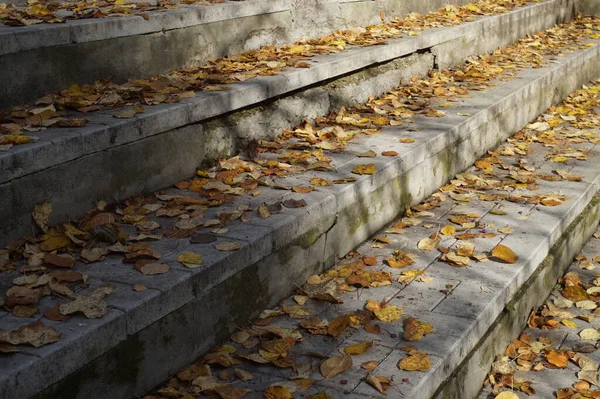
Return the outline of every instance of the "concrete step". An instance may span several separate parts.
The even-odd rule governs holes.
[[[513,337],[516,341],[512,348],[519,344],[525,344],[519,350],[522,357],[533,366],[540,364],[544,367],[536,371],[527,369],[527,365],[515,357],[507,347],[500,344],[494,345],[494,352],[499,356],[508,355],[507,359],[498,358],[499,362],[510,365],[504,380],[527,381],[526,385],[534,389],[527,394],[518,389],[514,390],[516,397],[538,399],[557,397],[558,391],[573,397],[579,389],[581,396],[586,394],[587,388],[574,385],[584,378],[586,373],[580,374],[581,368],[578,363],[580,356],[584,356],[597,364],[600,360],[600,353],[596,348],[596,341],[585,338],[585,333],[581,334],[582,330],[600,328],[600,323],[592,309],[583,309],[574,305],[562,305],[554,316],[548,311],[554,303],[567,302],[562,294],[567,278],[577,275],[583,284],[594,287],[598,272],[593,259],[600,255],[600,242],[597,238],[600,232],[597,227],[593,237],[585,245],[576,258],[563,273],[569,273],[569,276],[558,275],[566,278],[554,286],[549,296],[543,300],[544,307],[533,307],[532,313],[539,317],[542,311],[548,312],[548,319],[536,325],[535,321],[529,326],[522,322],[524,328]],[[567,366],[554,367],[546,362],[546,354],[554,350],[574,356]],[[508,387],[496,387],[487,381],[477,399],[493,399],[500,391],[507,390]],[[529,352],[528,336],[534,342],[543,342],[547,344],[539,354]],[[499,382],[502,377],[499,373],[489,371]],[[587,374],[592,378],[597,371],[590,368]],[[540,305],[542,296],[537,297],[536,305]],[[589,390],[593,392],[598,389],[591,384]],[[557,325],[551,329],[550,324],[555,321]],[[587,262],[593,262],[590,267]],[[568,326],[569,322],[575,323]]]
[[[246,0],[218,2],[209,5],[195,4],[181,4],[176,8],[165,7],[157,11],[138,10],[135,15],[69,20],[64,23],[35,25],[16,27],[3,25],[0,18],[0,77],[3,83],[0,89],[0,109],[13,105],[36,100],[47,91],[62,89],[72,84],[92,83],[96,80],[109,79],[119,82],[165,73],[171,70],[201,65],[212,59],[218,58],[267,45],[284,45],[303,38],[320,36],[337,30],[380,23],[380,11],[388,18],[403,16],[411,12],[425,13],[444,7],[448,2],[444,0],[411,1],[391,0],[363,0],[357,1],[335,0]],[[64,18],[73,12],[58,10],[57,14]],[[457,0],[450,3],[465,4],[467,0]]]
[[[251,140],[272,139],[284,129],[292,128],[306,118],[315,118],[338,108],[364,102],[372,95],[379,95],[414,76],[423,76],[433,67],[443,68],[461,63],[470,55],[488,52],[531,34],[572,18],[573,0],[547,0],[493,16],[483,17],[475,21],[451,27],[427,30],[418,35],[392,40],[384,46],[352,47],[337,54],[316,56],[310,60],[311,67],[283,71],[275,76],[261,77],[230,85],[226,91],[197,92],[195,97],[177,103],[146,107],[145,112],[132,119],[117,119],[112,116],[114,111],[103,111],[92,114],[70,113],[76,117],[86,117],[89,121],[86,126],[78,128],[51,128],[39,133],[39,141],[14,147],[0,153],[0,197],[5,199],[0,212],[0,219],[7,221],[0,226],[0,245],[32,232],[33,224],[30,213],[36,203],[48,199],[54,206],[53,223],[79,218],[99,200],[110,202],[164,187],[192,174],[199,164],[235,154]]]
[[[260,338],[262,345],[244,347],[239,340],[222,342],[205,356],[184,369],[189,374],[200,373],[201,366],[207,363],[212,370],[212,380],[204,377],[203,384],[191,383],[199,374],[189,379],[179,373],[144,399],[164,398],[167,393],[205,398],[215,388],[207,388],[211,382],[248,391],[244,398],[262,398],[269,387],[282,386],[295,392],[293,397],[308,398],[324,392],[333,398],[476,398],[498,347],[504,349],[520,332],[532,308],[541,304],[578,251],[597,229],[600,221],[600,165],[598,161],[600,88],[597,81],[591,90],[574,92],[566,102],[542,115],[525,129],[489,153],[482,161],[496,157],[502,166],[492,167],[493,173],[483,170],[489,167],[478,162],[421,204],[437,204],[433,207],[413,208],[413,214],[400,217],[357,247],[352,255],[320,278],[337,278],[339,305],[310,299],[300,307],[310,314],[289,317],[286,313],[299,312],[295,296],[284,300],[270,314],[284,313],[270,321],[258,320],[249,325],[237,324],[238,328]],[[512,249],[519,258],[510,263],[491,258],[486,262],[470,261],[469,267],[454,267],[440,259],[440,252],[419,250],[418,243],[448,225],[458,226],[450,219],[468,214],[476,227],[467,227],[460,233],[485,234],[495,233],[493,237],[462,238],[443,236],[439,245],[454,251],[467,241],[475,245],[475,254],[488,254],[500,244]],[[403,309],[403,318],[390,322],[374,319],[373,323],[380,326],[381,334],[371,333],[361,326],[347,328],[336,338],[326,335],[312,335],[298,324],[312,316],[331,322],[337,317],[361,313],[369,300]],[[270,346],[264,344],[272,338],[262,329],[266,324],[275,331],[295,332],[303,337],[288,349],[285,361],[264,364],[244,358]],[[365,272],[391,273],[391,284],[355,290],[340,287],[361,259],[376,259],[376,265],[363,268]],[[325,359],[339,355],[345,347],[371,341],[375,345],[365,353],[352,356],[351,368],[331,378],[324,378],[318,368]],[[397,364],[407,357],[408,345],[428,354],[430,368],[425,371],[400,371]],[[421,339],[411,341],[404,337],[407,317],[413,317],[432,326],[434,330]],[[586,154],[587,160],[572,160],[563,165],[553,161],[559,152],[549,141],[570,151],[580,151]],[[408,253],[415,263],[395,270],[384,263],[396,250]],[[566,201],[557,206],[544,201],[528,204],[515,199],[523,195],[564,197]],[[387,396],[381,394],[366,380],[370,376],[386,377],[394,383],[387,388]],[[551,181],[540,179],[558,168],[582,179]],[[552,124],[569,110],[587,110],[571,124]],[[519,188],[506,186],[515,175],[536,177]],[[420,272],[413,281],[397,283],[407,269]],[[240,362],[231,366],[217,360],[226,352]],[[254,378],[244,382],[234,374],[234,368],[249,372]],[[418,177],[428,181],[430,165],[426,160]],[[332,242],[347,240],[353,236],[343,229]],[[311,284],[301,285],[294,292],[299,295],[309,292]],[[375,369],[366,371],[360,365],[368,361],[377,363]],[[542,385],[540,397],[551,398],[551,390]],[[247,295],[246,302],[258,293],[247,290],[232,295]],[[510,198],[492,200],[483,197],[506,193]],[[305,381],[294,383],[299,377],[312,380],[308,387],[300,388]],[[377,211],[386,208],[374,206],[366,199],[365,208]],[[490,179],[505,182],[490,189]],[[597,276],[593,271],[584,272],[590,281]],[[486,134],[495,135],[499,131],[491,128]],[[399,235],[397,223],[405,223]],[[467,137],[464,147],[474,145]],[[235,313],[235,305],[226,310]],[[568,343],[578,342],[571,336]],[[397,233],[389,233],[394,225]],[[461,154],[471,154],[466,148]]]
[[[336,170],[315,170],[276,179],[257,196],[237,196],[223,207],[205,209],[196,205],[191,211],[202,213],[205,221],[228,218],[226,211],[257,209],[261,204],[303,198],[307,205],[288,203],[291,208],[262,220],[253,211],[245,222],[232,222],[212,234],[211,222],[198,229],[199,238],[163,238],[148,245],[162,255],[160,262],[169,266],[169,273],[145,276],[114,254],[92,264],[76,263],[75,270],[88,276],[86,288],[77,290],[76,295],[86,294],[109,283],[115,288],[105,299],[109,309],[105,317],[89,319],[76,315],[66,322],[42,320],[62,334],[58,342],[10,355],[0,363],[0,397],[72,398],[129,397],[142,394],[216,344],[263,309],[275,305],[311,274],[320,273],[402,213],[408,205],[418,203],[486,152],[588,80],[600,75],[600,46],[593,40],[576,46],[542,66],[521,70],[488,90],[474,91],[445,110],[447,115],[436,119],[416,114],[413,123],[383,129],[380,134],[362,135],[342,151],[328,153]],[[546,213],[519,206],[531,213],[528,225],[538,228],[526,247],[518,242],[516,233],[502,241],[516,250],[521,261],[508,267],[491,262],[473,269],[472,278],[479,276],[489,291],[467,282],[452,285],[459,290],[450,299],[489,293],[465,318],[466,346],[451,351],[450,363],[436,362],[429,378],[445,379],[483,334],[508,300],[519,288],[562,234],[563,228],[573,221],[598,189],[598,165],[590,162],[582,183],[561,187],[570,200]],[[180,186],[146,198],[150,202],[169,209],[190,196],[201,204],[202,198]],[[346,184],[327,186],[302,197],[280,187],[306,185],[314,177],[331,180],[356,176]],[[0,317],[0,328],[11,331],[31,321],[3,311]],[[187,268],[176,260],[185,251],[200,253],[204,259],[200,268]],[[131,209],[124,204],[115,216],[121,228],[135,235],[135,227],[123,223]],[[0,292],[6,292],[20,272],[8,270],[2,273]],[[38,305],[40,313],[66,301],[60,297],[44,297]],[[22,267],[14,248],[26,248],[24,255],[36,250],[34,238],[13,247],[13,262]],[[398,152],[397,157],[356,158],[367,150]],[[351,169],[367,162],[377,169],[373,175],[352,175]],[[431,395],[437,387],[432,383],[419,383],[411,377],[410,387]],[[178,218],[147,217],[168,230]],[[239,249],[225,252],[219,244],[235,242]],[[446,269],[439,272],[440,281],[459,279],[442,273],[455,273]],[[422,267],[429,265],[426,252],[417,260]],[[448,307],[463,310],[465,306],[449,301]],[[415,140],[412,144],[398,142],[398,137]],[[128,201],[135,210],[136,199]],[[350,300],[343,306],[357,306]],[[447,337],[461,341],[454,334]],[[542,166],[544,158],[535,161]]]

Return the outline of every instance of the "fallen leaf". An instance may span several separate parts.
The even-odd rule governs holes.
[[[422,339],[424,336],[433,332],[433,327],[428,323],[419,321],[412,317],[408,317],[404,322],[404,331],[403,338],[408,341],[416,341]]]
[[[183,252],[177,259],[177,261],[185,265],[186,267],[191,268],[196,268],[200,266],[202,262],[202,256],[199,254],[192,252]]]
[[[348,355],[361,355],[363,354],[373,347],[374,344],[373,341],[364,341],[359,343],[347,346],[348,347],[344,348],[343,352]]]
[[[136,263],[136,269],[145,275],[151,275],[164,274],[168,272],[169,268],[168,264],[164,264],[152,262],[150,263],[143,263],[138,266]]]
[[[551,364],[559,368],[566,368],[568,363],[568,357],[564,352],[560,351],[554,351],[554,350],[547,353],[546,354],[546,360]]]
[[[587,329],[582,330],[579,334],[580,337],[585,340],[599,340],[600,338],[600,333],[595,329],[591,328],[587,328]]]
[[[61,315],[68,315],[79,312],[82,312],[86,318],[99,318],[104,316],[107,312],[107,305],[103,298],[115,290],[115,286],[107,285],[96,288],[93,292],[88,295],[81,295],[77,297],[73,301],[60,305],[59,309]]]
[[[0,331],[0,342],[4,341],[5,342],[14,345],[27,344],[37,348],[51,343],[58,342],[60,339],[61,333],[53,327],[47,326],[42,321],[37,321],[20,327],[17,329],[9,332],[7,331]]]
[[[380,320],[384,322],[392,322],[399,319],[402,315],[403,312],[402,309],[394,305],[388,305],[379,310],[374,311],[375,316]]]
[[[378,367],[379,363],[379,362],[375,360],[370,360],[372,361],[367,361],[361,364],[361,368],[368,371],[372,371],[376,369]]]
[[[419,249],[425,251],[429,251],[433,250],[437,247],[440,242],[440,241],[439,237],[434,239],[432,238],[427,237],[420,240],[417,245]]]
[[[293,399],[293,397],[287,387],[283,386],[274,385],[267,388],[264,393],[266,399]]]
[[[369,375],[366,379],[366,382],[374,388],[380,393],[384,395],[386,395],[386,390],[383,385],[388,386],[389,386],[391,382],[387,377]]]
[[[509,247],[499,244],[493,248],[492,252],[492,256],[501,260],[506,263],[512,264],[517,263],[518,257]]]
[[[332,378],[344,372],[352,367],[352,358],[348,355],[341,355],[332,357],[326,360],[321,364],[320,369],[321,373],[325,379]]]
[[[398,364],[398,369],[406,371],[419,371],[423,372],[428,371],[431,367],[430,359],[427,355],[420,353],[415,354],[410,354],[405,358],[402,359]]]
[[[350,317],[347,315],[343,315],[335,318],[330,322],[327,331],[328,334],[336,338],[344,332],[350,325]]]
[[[240,387],[228,386],[221,387],[216,387],[214,390],[220,398],[225,399],[240,399],[244,397],[247,393],[253,392],[249,389]]]
[[[32,216],[35,222],[40,228],[43,232],[47,232],[49,227],[49,222],[52,212],[52,207],[49,201],[43,201],[37,204],[36,204],[32,213]]]
[[[355,166],[352,170],[352,173],[362,175],[372,175],[376,173],[376,169],[374,165],[372,164],[367,164],[365,165],[359,165]]]
[[[451,236],[456,232],[456,228],[455,227],[450,225],[445,225],[440,231],[441,234],[445,236]]]
[[[216,245],[215,248],[220,251],[233,251],[238,250],[242,247],[241,246],[238,242],[223,242],[221,243]]]

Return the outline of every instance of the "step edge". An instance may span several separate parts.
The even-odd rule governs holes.
[[[229,86],[230,90],[218,92],[199,92],[197,97],[177,104],[161,105],[147,108],[148,113],[141,114],[130,120],[117,120],[106,114],[89,115],[90,122],[87,127],[76,129],[50,129],[41,133],[48,135],[56,134],[56,138],[43,138],[31,146],[26,143],[27,148],[16,146],[7,151],[0,152],[0,162],[3,166],[0,175],[0,184],[8,183],[12,180],[24,177],[38,171],[72,161],[90,154],[130,143],[177,128],[196,123],[260,104],[283,95],[287,95],[360,70],[372,66],[390,61],[461,37],[471,30],[476,31],[487,24],[493,24],[500,19],[510,19],[514,17],[528,18],[530,13],[542,13],[544,9],[563,0],[549,0],[542,3],[536,3],[503,14],[485,17],[454,27],[433,29],[426,31],[420,36],[395,39],[385,46],[353,47],[346,52],[328,56],[316,57],[317,61],[311,68],[291,70],[274,76],[259,78]],[[79,149],[71,156],[62,156],[56,164],[56,156],[48,156],[44,163],[39,163],[39,154],[49,147],[65,145]],[[157,123],[164,113],[175,114],[174,123]],[[115,143],[106,140],[110,131],[112,137],[127,136]],[[34,167],[14,167],[14,165],[29,165],[32,159],[38,160]],[[94,117],[107,126],[96,126]],[[137,134],[126,134],[123,130],[134,130]],[[329,69],[339,68],[344,64],[344,69],[336,69],[334,73],[330,73]],[[221,109],[216,103],[228,105],[226,109]],[[324,63],[317,62],[322,58],[332,59]],[[104,140],[95,140],[95,136],[103,136]],[[352,66],[354,60],[356,65]]]

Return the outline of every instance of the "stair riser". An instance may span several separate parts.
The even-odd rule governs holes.
[[[111,79],[118,82],[145,77],[203,63],[209,60],[238,53],[265,45],[282,45],[307,37],[315,37],[341,29],[372,24],[380,22],[379,10],[388,18],[405,15],[410,12],[424,13],[436,10],[449,3],[464,4],[467,0],[413,0],[409,1],[393,0],[364,0],[348,2],[311,0],[286,2],[281,7],[274,6],[277,11],[179,28],[173,20],[173,27],[166,26],[157,31],[121,37],[113,37],[129,29],[129,25],[116,22],[104,24],[102,20],[94,26],[97,31],[107,30],[94,40],[32,49],[4,54],[0,57],[0,68],[3,84],[0,88],[0,109],[13,105],[36,100],[47,91],[58,90],[75,83],[90,83],[99,79]],[[84,27],[83,31],[92,37],[95,32],[87,32],[92,27]],[[78,32],[72,32],[70,36],[76,42]]]
[[[515,295],[510,303],[511,306],[503,311],[473,350],[435,394],[435,399],[476,398],[496,356],[501,354],[510,343],[519,336],[526,324],[531,311],[542,304],[555,286],[557,279],[561,277],[571,263],[574,257],[591,237],[600,222],[600,202],[596,197],[563,234],[538,269]]]
[[[412,56],[397,58],[380,65],[356,71],[347,76],[329,81],[322,86],[305,88],[298,93],[291,93],[277,100],[271,100],[241,111],[205,122],[171,130],[104,151],[90,154],[0,185],[0,195],[6,203],[0,211],[0,219],[8,221],[0,227],[0,246],[35,230],[29,214],[37,202],[48,199],[54,206],[52,222],[56,223],[79,217],[99,200],[121,200],[129,196],[158,189],[190,176],[198,165],[235,154],[249,139],[270,139],[285,129],[293,127],[303,119],[324,115],[330,110],[365,102],[369,96],[378,95],[394,87],[412,76],[424,76],[436,63],[431,54],[453,54],[442,59],[442,65],[450,65],[463,61],[475,52],[488,52],[512,42],[525,34],[539,31],[571,18],[572,1],[566,0],[547,4],[527,12],[511,14],[510,19],[500,16],[469,27],[460,27],[465,38],[439,44]],[[140,136],[149,124],[141,121],[113,131],[117,141],[127,136]],[[507,35],[481,39],[472,39],[496,30]],[[166,123],[173,114],[169,113],[154,125]],[[183,108],[179,113],[187,116],[188,112]],[[161,173],[148,173],[153,170]],[[72,151],[79,152],[75,146]]]
[[[374,176],[362,179],[353,189],[338,196],[338,203],[328,204],[318,211],[308,210],[293,229],[273,231],[273,254],[236,274],[231,264],[228,276],[221,276],[220,283],[216,276],[194,275],[193,282],[198,298],[164,317],[159,321],[128,337],[126,341],[62,380],[35,398],[126,397],[144,392],[225,338],[246,320],[255,316],[261,310],[277,303],[307,276],[331,266],[336,256],[343,255],[381,228],[408,205],[420,201],[457,173],[469,165],[479,156],[522,127],[533,118],[587,81],[600,74],[600,53],[594,47],[571,61],[535,80],[515,93],[460,125],[439,142],[433,142],[413,157],[409,167],[403,167],[399,162]],[[431,396],[465,354],[471,351],[485,331],[475,329],[447,363],[421,389],[422,398]],[[585,205],[574,207],[566,219],[568,224]],[[136,357],[122,356],[129,351],[135,351]],[[581,72],[576,75],[567,72],[575,69]],[[115,372],[124,378],[114,379]],[[252,303],[246,298],[257,298]],[[76,384],[78,392],[71,391]],[[216,285],[207,285],[206,280]]]
[[[600,15],[600,0],[580,0],[576,3],[577,11],[583,15]]]

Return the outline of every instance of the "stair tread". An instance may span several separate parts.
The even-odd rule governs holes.
[[[189,239],[163,239],[149,245],[164,255],[160,262],[170,265],[170,273],[145,277],[113,255],[103,261],[86,265],[78,263],[76,270],[88,275],[90,287],[77,293],[86,293],[106,283],[116,285],[116,290],[105,298],[111,309],[105,318],[89,320],[77,315],[65,323],[49,323],[64,335],[58,343],[35,349],[27,349],[17,356],[24,362],[2,362],[2,398],[29,396],[65,377],[132,335],[205,294],[209,295],[213,288],[250,265],[305,237],[309,237],[315,230],[323,232],[332,227],[323,223],[333,215],[341,215],[354,203],[364,201],[371,218],[366,224],[380,225],[390,219],[382,209],[368,209],[371,193],[379,189],[385,189],[388,182],[431,160],[437,153],[473,139],[477,130],[498,115],[511,111],[523,96],[533,90],[542,90],[569,70],[577,68],[588,59],[598,57],[598,44],[591,42],[594,46],[568,53],[542,68],[532,68],[520,72],[517,79],[503,82],[485,91],[475,92],[438,120],[416,116],[414,126],[421,127],[420,131],[408,131],[406,126],[386,128],[381,134],[360,137],[343,152],[328,154],[334,161],[337,170],[328,172],[310,172],[279,180],[283,184],[295,185],[306,184],[314,176],[330,179],[352,176],[350,172],[356,165],[370,163],[376,166],[377,172],[371,176],[358,176],[354,183],[321,188],[305,197],[307,207],[287,210],[263,220],[254,217],[250,222],[234,224],[212,244],[190,244]],[[459,304],[453,303],[452,295],[437,305],[432,315],[449,321],[467,319],[465,329],[456,331],[447,343],[453,348],[468,337],[475,339],[504,306],[504,302],[535,269],[536,263],[542,260],[551,243],[586,204],[599,187],[597,166],[590,162],[581,166],[576,165],[574,171],[585,176],[583,183],[561,184],[562,190],[573,198],[547,215],[534,213],[529,221],[543,220],[547,227],[531,223],[522,227],[529,229],[530,248],[511,244],[522,259],[517,265],[505,268],[490,262],[495,267],[481,281],[461,282],[456,288],[470,295],[486,298],[480,284],[489,288],[489,302],[480,308],[475,308],[465,317]],[[241,204],[256,209],[259,205],[300,196],[274,189],[263,188],[263,193],[255,198],[236,197],[227,209],[234,210]],[[196,269],[188,269],[175,260],[183,251],[194,251],[203,255],[203,265]],[[427,378],[442,378],[443,362],[459,362],[459,352],[451,350],[451,359],[434,357],[433,367]],[[11,330],[32,320],[17,318],[1,310],[0,327]],[[394,150],[400,154],[396,157],[357,158],[356,154],[369,150],[383,151]],[[217,251],[214,246],[220,242],[240,242],[240,249],[232,252]],[[0,282],[3,293],[18,274],[4,271]],[[410,377],[409,391],[434,388]],[[55,297],[45,297],[40,306],[44,311],[58,303]],[[366,238],[374,231],[368,226],[357,226],[357,234]],[[424,313],[413,305],[401,303],[408,314]],[[409,145],[396,142],[398,137],[413,137],[416,143]],[[220,209],[210,208],[204,216],[206,221],[212,219]],[[147,286],[147,290],[138,293],[131,290],[133,283]],[[349,250],[354,246],[349,242],[328,244]],[[429,266],[425,253],[416,261],[423,267]],[[339,309],[358,304],[350,298]],[[408,181],[407,191],[423,182]],[[176,189],[169,189],[165,193],[190,195]],[[484,142],[497,142],[497,137],[476,139]],[[423,198],[427,193],[415,190],[415,198]],[[26,386],[18,385],[17,381],[37,381]],[[55,362],[69,358],[59,367],[52,367]],[[507,209],[523,209],[519,206],[507,204]],[[376,295],[394,288],[390,286],[382,291],[373,290]],[[455,276],[439,277],[454,282]],[[544,189],[556,187],[542,183]],[[400,239],[413,237],[411,232]],[[466,345],[475,343],[469,338]],[[527,253],[534,246],[538,250]],[[507,243],[515,236],[508,236]]]
[[[335,54],[315,56],[309,60],[310,68],[288,69],[274,76],[256,78],[230,85],[223,85],[229,90],[212,92],[196,92],[196,97],[185,99],[180,103],[145,106],[145,112],[130,119],[117,119],[112,116],[116,110],[109,110],[86,114],[68,111],[67,115],[89,119],[88,125],[80,128],[50,128],[37,134],[40,140],[28,144],[16,145],[5,151],[0,151],[0,184],[5,182],[83,157],[89,154],[120,146],[173,129],[205,120],[250,106],[256,105],[273,98],[307,88],[331,79],[380,63],[408,55],[463,36],[476,34],[481,31],[491,29],[497,21],[525,18],[547,11],[547,7],[560,0],[549,0],[518,8],[503,14],[482,17],[474,21],[451,27],[426,30],[420,35],[391,40],[385,45],[369,47],[350,46],[348,50]]]

